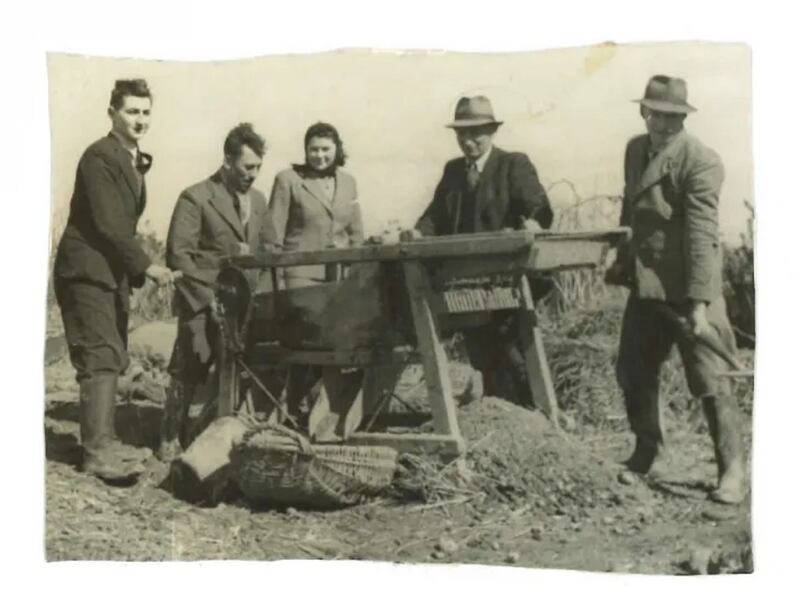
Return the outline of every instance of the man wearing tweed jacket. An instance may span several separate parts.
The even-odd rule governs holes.
[[[695,109],[688,104],[684,80],[658,75],[649,80],[644,97],[638,101],[648,132],[629,141],[625,156],[625,187],[620,224],[632,228],[632,241],[620,251],[607,279],[629,286],[631,291],[623,319],[616,376],[623,391],[629,422],[636,437],[635,449],[626,464],[633,472],[658,476],[664,472],[664,441],[659,412],[659,369],[677,343],[691,394],[701,400],[714,445],[719,480],[710,497],[717,502],[733,504],[741,502],[745,494],[745,467],[736,407],[727,379],[720,376],[725,363],[697,338],[702,335],[715,337],[731,352],[736,347],[722,294],[722,256],[718,232],[718,203],[725,171],[718,154],[684,131],[684,118]]]

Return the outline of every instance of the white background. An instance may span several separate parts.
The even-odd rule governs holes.
[[[3,135],[1,192],[4,215],[1,256],[5,291],[2,300],[2,407],[0,552],[3,561],[2,596],[4,607],[113,608],[211,607],[376,608],[629,607],[719,607],[788,606],[796,598],[797,541],[797,365],[797,191],[798,109],[796,19],[779,4],[764,1],[743,7],[734,3],[668,2],[552,2],[546,7],[534,2],[355,2],[249,3],[85,2],[72,1],[51,5],[32,1],[5,6],[0,32],[3,47],[0,98]],[[517,51],[587,45],[610,40],[621,42],[705,40],[749,43],[753,48],[755,189],[757,213],[757,271],[759,310],[754,476],[756,577],[650,578],[504,568],[405,566],[336,563],[70,564],[44,565],[42,378],[45,296],[50,203],[46,51],[195,60],[232,59],[276,53],[321,51],[345,47],[482,51]]]

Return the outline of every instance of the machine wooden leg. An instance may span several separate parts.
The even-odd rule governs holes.
[[[422,360],[435,431],[440,434],[461,438],[458,425],[446,354],[439,338],[438,325],[431,308],[429,299],[432,294],[431,286],[424,268],[418,261],[409,261],[403,263],[407,288],[409,296],[420,356]]]
[[[556,428],[560,427],[559,416],[559,408],[545,351],[541,331],[538,325],[535,311],[533,310],[527,278],[522,277],[523,291],[529,297],[522,300],[527,301],[517,313],[517,320],[523,346],[529,384],[535,405],[543,410]]]
[[[434,455],[446,460],[457,458],[465,453],[465,442],[459,435],[447,434],[423,434],[409,433],[405,434],[360,432],[356,432],[350,437],[349,442],[358,445],[387,446],[395,449],[401,453],[405,453]]]

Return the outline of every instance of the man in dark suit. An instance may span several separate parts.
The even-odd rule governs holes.
[[[722,294],[722,249],[719,242],[718,205],[725,170],[717,153],[687,133],[682,126],[687,114],[696,110],[687,103],[687,89],[684,80],[658,75],[648,81],[644,98],[637,101],[648,132],[628,142],[625,157],[625,187],[620,224],[633,228],[631,244],[621,250],[607,277],[611,282],[628,286],[631,291],[623,318],[616,378],[624,394],[629,422],[636,437],[635,449],[626,464],[634,472],[656,476],[664,473],[664,441],[659,412],[659,371],[675,343],[679,349],[691,394],[701,400],[715,448],[719,483],[710,498],[721,503],[739,503],[745,495],[745,468],[736,406],[727,380],[720,376],[725,363],[696,337],[712,336],[731,353],[736,349]]]
[[[211,311],[214,296],[213,285],[218,275],[223,257],[257,252],[263,245],[275,242],[274,231],[267,219],[267,205],[264,193],[251,187],[260,170],[266,147],[264,139],[254,131],[251,124],[243,123],[231,130],[224,141],[222,167],[209,178],[184,190],[177,201],[172,217],[167,240],[167,263],[169,267],[182,273],[185,279],[178,283],[174,304],[178,319],[178,333],[169,368],[171,380],[164,412],[158,457],[166,462],[175,459],[185,447],[187,414],[196,388],[205,381],[211,364],[216,333]]]
[[[432,201],[415,226],[422,235],[443,235],[512,229],[536,230],[551,227],[553,216],[548,197],[528,156],[523,153],[504,151],[492,145],[493,138],[502,122],[495,119],[490,101],[484,96],[462,97],[457,104],[454,121],[446,126],[453,129],[464,156],[448,161]],[[498,311],[492,324],[466,331],[464,337],[471,364],[484,375],[484,392],[524,404],[532,404],[521,343],[512,316]]]
[[[143,285],[147,276],[162,286],[172,282],[172,273],[166,268],[152,263],[135,238],[137,225],[146,203],[145,175],[153,161],[150,156],[139,151],[138,142],[148,131],[152,100],[145,80],[118,80],[112,92],[108,112],[112,125],[110,134],[89,146],[79,161],[67,225],[58,246],[54,269],[54,287],[61,311],[71,361],[80,385],[81,441],[84,450],[83,469],[106,480],[127,479],[141,473],[150,451],[125,445],[116,438],[114,428],[115,397],[118,375],[128,367],[127,334],[130,289]]]

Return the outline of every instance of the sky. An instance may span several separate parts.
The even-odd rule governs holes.
[[[269,147],[256,186],[268,195],[276,172],[303,158],[303,135],[308,125],[321,119],[338,126],[348,155],[347,169],[356,177],[366,234],[379,232],[393,219],[404,227],[411,226],[429,202],[446,160],[460,155],[453,132],[443,127],[452,117],[457,99],[464,95],[484,94],[491,99],[497,119],[504,121],[494,141],[498,147],[528,153],[559,214],[578,199],[621,194],[623,179],[623,155],[626,141],[645,129],[634,100],[642,96],[648,77],[658,73],[685,78],[691,104],[699,109],[687,119],[685,128],[719,153],[727,170],[719,212],[724,239],[735,242],[745,228],[748,214],[743,202],[753,200],[751,111],[751,55],[745,44],[664,43],[644,45],[610,45],[514,54],[409,53],[356,50],[319,54],[274,56],[225,62],[188,62],[98,58],[58,54],[48,55],[51,130],[53,231],[62,229],[74,181],[75,167],[85,147],[109,131],[108,98],[115,78],[147,78],[154,96],[151,128],[140,147],[154,156],[154,164],[147,177],[149,202],[139,227],[164,237],[176,199],[183,189],[211,175],[221,164],[224,137],[235,124],[249,120],[266,139]],[[614,224],[619,213],[613,204],[604,202],[598,212],[583,220],[584,228]]]

